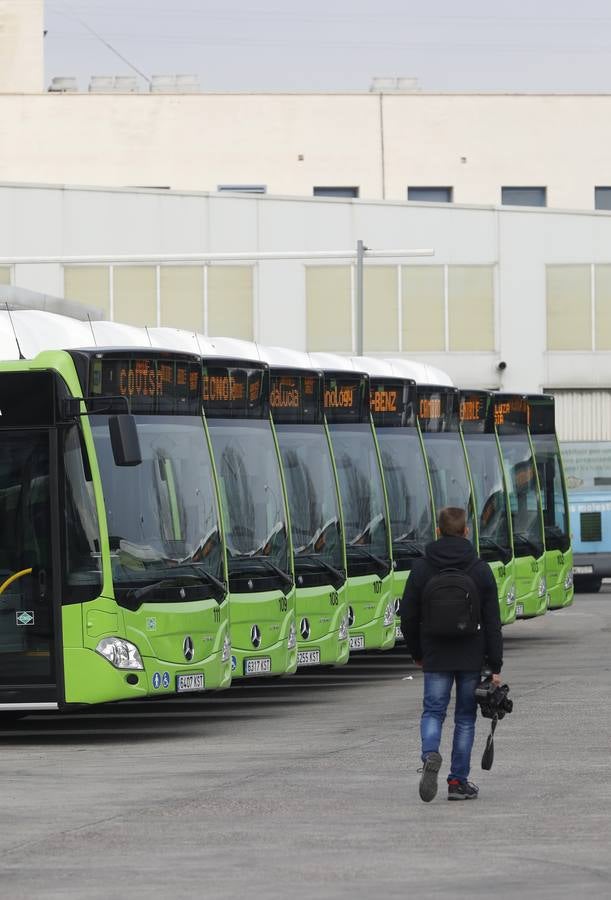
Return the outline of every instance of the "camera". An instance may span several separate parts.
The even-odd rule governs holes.
[[[505,684],[499,686],[494,684],[490,678],[485,678],[478,686],[475,691],[475,696],[480,708],[483,717],[492,719],[496,718],[499,720],[513,711],[513,702],[509,697],[509,686]]]

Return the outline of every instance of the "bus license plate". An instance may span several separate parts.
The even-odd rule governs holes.
[[[176,678],[176,691],[178,692],[199,691],[204,690],[204,673],[190,673],[188,674],[179,674]]]
[[[573,566],[573,574],[593,574],[593,566],[589,565],[585,565],[583,566]]]
[[[350,636],[350,650],[365,650],[365,639],[363,635]]]
[[[247,675],[270,673],[272,666],[270,657],[264,657],[260,658],[248,658],[244,660],[244,674]]]
[[[516,617],[522,616],[524,611],[524,607],[523,604],[516,604]]]
[[[313,650],[299,651],[298,654],[298,666],[316,665],[320,664],[320,649],[311,649]]]
[[[401,640],[403,639],[403,634],[400,626],[396,626],[395,631],[395,635],[396,639]]]

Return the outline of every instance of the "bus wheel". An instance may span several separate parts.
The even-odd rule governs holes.
[[[574,588],[577,593],[597,593],[601,590],[602,579],[595,577],[580,577],[575,579]]]

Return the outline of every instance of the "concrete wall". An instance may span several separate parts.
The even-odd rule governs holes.
[[[40,93],[43,89],[43,31],[44,25],[43,0],[0,0],[0,93]]]
[[[546,186],[550,208],[594,209],[594,186],[611,186],[607,149],[611,144],[611,95],[463,95],[409,93],[129,95],[71,94],[28,96],[0,96],[0,170],[5,181],[46,183],[168,187],[181,190],[214,191],[222,184],[264,184],[269,194],[311,196],[314,186],[356,186],[361,198],[406,201],[408,186],[450,186],[456,203],[500,204],[502,186]],[[33,67],[27,84],[35,85],[40,76]]]
[[[527,210],[329,200],[321,201],[142,191],[0,186],[0,230],[1,266],[9,266],[13,284],[59,296],[63,296],[63,264],[85,262],[164,262],[176,254],[266,254],[293,252],[312,255],[310,259],[268,259],[248,262],[256,268],[253,283],[254,337],[261,342],[306,349],[306,305],[305,266],[316,262],[316,252],[353,251],[359,238],[375,250],[433,248],[436,254],[428,259],[370,259],[365,265],[486,265],[495,267],[495,349],[478,352],[428,352],[408,354],[446,369],[457,383],[467,386],[502,387],[511,390],[539,390],[543,388],[611,388],[611,352],[547,351],[546,346],[546,265],[562,262],[611,264],[611,213],[563,213],[550,210]],[[496,367],[501,360],[508,364],[501,376]],[[328,264],[353,264],[349,257]]]

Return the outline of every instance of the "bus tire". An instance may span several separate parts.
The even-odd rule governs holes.
[[[600,591],[602,583],[602,578],[593,576],[594,577],[583,577],[575,578],[574,587],[576,593],[597,593]]]

